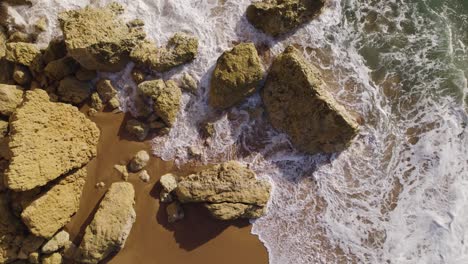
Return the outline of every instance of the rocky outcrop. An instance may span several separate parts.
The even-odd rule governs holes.
[[[357,133],[358,125],[354,119],[343,106],[339,105],[329,93],[326,86],[316,68],[306,62],[298,50],[291,46],[274,60],[269,72],[262,96],[271,124],[280,131],[286,132],[299,150],[309,153],[325,152],[330,153],[344,150]]]
[[[134,203],[135,193],[132,184],[124,182],[119,182],[111,185],[108,191],[100,204],[98,209],[91,223],[86,229],[84,237],[79,247],[77,260],[83,263],[97,263],[108,256],[112,253],[118,251],[125,246],[125,242],[136,219],[136,214],[133,207]]]
[[[175,122],[178,114],[181,103],[182,92],[175,82],[171,80],[166,82],[159,80],[146,81],[138,85],[137,92],[140,97],[148,98],[152,101],[154,113],[163,120],[165,124],[171,127]]]
[[[253,43],[243,43],[236,46],[231,50],[223,53],[218,60],[212,76],[211,83],[209,103],[213,107],[225,109],[235,105],[241,102],[247,97],[253,94],[260,87],[263,77],[264,71],[256,49]]]
[[[271,184],[267,181],[256,179],[255,173],[251,170],[234,161],[230,161],[225,163],[213,166],[198,173],[180,179],[177,189],[175,190],[178,200],[183,203],[191,203],[195,202],[202,203],[206,203],[206,207],[210,210],[213,216],[222,220],[229,220],[242,217],[246,218],[259,217],[264,214],[266,205],[270,196]]]
[[[82,190],[84,186],[86,177],[86,169],[81,169],[62,179],[54,186],[25,208],[21,215],[22,220],[29,229],[34,235],[46,238],[50,238],[70,221],[72,215],[76,213],[79,207]]]
[[[69,54],[84,67],[91,70],[115,72],[123,69],[128,61],[129,53],[139,40],[141,32],[136,33],[132,30],[117,16],[124,12],[122,6],[115,3],[103,8],[97,8],[87,7],[83,9],[65,12],[60,14],[59,18],[65,41]]]
[[[17,254],[21,246],[21,237],[18,235],[23,232],[22,227],[19,220],[14,216],[10,209],[8,201],[9,199],[5,193],[0,193],[0,263],[7,263],[17,258]]]
[[[60,81],[57,91],[59,97],[61,101],[74,104],[79,104],[85,101],[91,94],[92,87],[91,83],[87,82],[80,81],[73,76],[69,76]]]
[[[21,87],[20,86],[10,85],[0,84],[0,114],[6,116],[10,116],[15,110],[22,101],[23,99],[23,91]]]
[[[41,52],[37,46],[33,44],[20,42],[14,43],[6,43],[6,55],[5,57],[8,61],[30,67],[33,67],[41,57]]]
[[[300,26],[310,21],[319,14],[326,0],[262,0],[264,1],[254,3],[247,8],[246,15],[248,20],[253,26],[270,35],[277,36],[296,29]]]
[[[139,43],[132,51],[130,55],[132,60],[139,65],[151,68],[153,70],[159,72],[164,72],[194,60],[198,52],[198,38],[182,33],[177,33],[172,37],[170,38],[165,48],[158,48],[154,42],[148,41]]]
[[[97,148],[100,132],[96,125],[84,116],[76,107],[66,104],[50,102],[47,92],[37,89],[26,92],[25,99],[23,103],[10,118],[10,138],[9,145],[12,155],[10,165],[5,175],[5,183],[11,189],[18,191],[30,190],[38,186],[42,186],[64,174],[81,167],[97,154]]]

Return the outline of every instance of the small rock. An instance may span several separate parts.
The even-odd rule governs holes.
[[[105,187],[105,183],[103,182],[98,182],[100,183],[96,183],[95,187],[98,188],[104,188]]]
[[[29,262],[29,263],[33,264],[37,264],[41,263],[38,261],[40,261],[39,257],[40,257],[38,252],[34,252],[30,254],[28,258]]]
[[[19,86],[0,84],[0,114],[7,116],[10,116],[16,109],[18,105],[22,102],[23,98],[23,91],[20,86]]]
[[[107,79],[102,79],[98,81],[97,86],[97,91],[98,93],[101,97],[104,103],[106,103],[117,95],[118,92],[112,84],[111,80]]]
[[[196,158],[201,158],[203,153],[201,149],[200,148],[195,146],[192,146],[188,148],[188,153],[191,157]]]
[[[206,122],[201,128],[201,132],[203,133],[203,136],[207,138],[212,137],[215,135],[216,130],[214,126],[214,123],[210,122]]]
[[[190,74],[186,73],[185,72],[181,80],[181,88],[187,91],[195,94],[197,92],[198,86],[197,82]]]
[[[119,109],[120,107],[120,101],[118,97],[119,96],[115,96],[109,100],[108,103],[109,107],[114,110]]]
[[[61,80],[57,91],[61,101],[74,104],[79,104],[83,102],[91,95],[92,85],[88,82],[84,82],[80,81],[74,77],[67,77]]]
[[[89,70],[85,68],[81,67],[75,74],[75,76],[78,80],[83,81],[90,81],[97,77],[97,72],[93,70]]]
[[[63,248],[67,247],[71,242],[69,240],[70,238],[69,233],[64,230],[63,230],[58,233],[50,240],[45,244],[42,247],[42,253],[49,254],[56,252]]]
[[[52,255],[46,256],[42,259],[42,264],[62,264],[62,255],[58,253],[53,253]]]
[[[160,193],[160,201],[164,203],[171,203],[173,201],[173,197],[171,193],[167,192],[166,190],[162,190]]]
[[[22,85],[26,85],[30,83],[32,79],[32,76],[29,70],[26,66],[16,64],[14,69],[13,76],[13,78],[17,84]]]
[[[123,165],[116,164],[115,166],[114,164],[114,169],[115,169],[119,172],[121,173],[122,177],[123,180],[128,181],[129,174],[127,168],[127,166]]]
[[[138,84],[142,83],[145,79],[145,75],[144,71],[136,67],[135,66],[132,70],[131,75],[132,73],[132,77],[136,84]]]
[[[41,32],[45,32],[47,29],[47,18],[45,17],[41,17],[34,23],[34,27],[36,31]]]
[[[177,187],[177,180],[175,175],[171,173],[170,173],[163,175],[160,179],[160,183],[165,191],[168,193],[169,193],[176,189]]]
[[[93,117],[95,117],[97,115],[98,111],[96,109],[92,108],[91,107],[88,111],[88,116]]]
[[[104,107],[103,102],[101,98],[97,92],[94,92],[91,96],[91,106],[92,108],[98,110],[96,111],[101,111]]]
[[[131,119],[127,121],[126,125],[126,129],[131,135],[135,136],[138,140],[142,141],[147,137],[149,130],[149,126],[144,123],[134,119]]]
[[[146,170],[142,170],[139,175],[139,177],[142,181],[146,183],[150,181],[150,176]]]
[[[184,212],[182,207],[180,203],[176,201],[168,205],[166,209],[167,214],[169,223],[174,223],[183,219],[184,217]]]
[[[132,172],[137,172],[141,170],[149,163],[150,159],[150,157],[147,151],[143,150],[141,150],[136,154],[130,162],[128,166],[129,171]]]

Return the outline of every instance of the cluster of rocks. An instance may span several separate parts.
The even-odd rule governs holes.
[[[146,182],[146,183],[150,181],[150,176],[146,169],[145,171],[144,169],[148,164],[150,160],[150,156],[147,151],[143,150],[137,152],[131,160],[125,165],[118,164],[114,165],[114,169],[118,171],[121,175],[124,181],[128,181],[129,177],[129,172],[132,173],[137,173],[140,175],[138,175],[141,181]]]
[[[162,188],[160,195],[160,202],[169,203],[166,209],[168,217],[170,223],[183,219],[184,215],[181,204],[192,203],[199,203],[203,204],[215,219],[224,220],[232,220],[240,218],[245,218],[249,219],[262,217],[266,212],[267,204],[270,196],[271,186],[268,181],[257,179],[255,173],[250,169],[235,161],[231,161],[220,164],[213,165],[197,173],[180,178],[172,174],[163,175],[160,180]]]

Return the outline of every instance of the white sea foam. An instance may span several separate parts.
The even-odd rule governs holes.
[[[195,145],[203,150],[203,162],[208,163],[234,159],[250,164],[260,177],[269,178],[274,186],[268,214],[253,223],[253,232],[258,235],[268,249],[271,264],[333,263],[468,263],[468,248],[465,241],[468,237],[468,209],[467,116],[462,103],[467,93],[465,43],[453,32],[449,35],[442,25],[450,26],[447,19],[449,8],[438,12],[431,11],[423,1],[372,1],[348,1],[330,0],[324,13],[317,19],[286,38],[276,41],[254,30],[247,22],[243,14],[250,0],[227,0],[223,5],[214,0],[121,0],[127,10],[126,19],[140,18],[145,21],[148,35],[162,45],[176,31],[184,31],[196,35],[200,40],[200,55],[193,63],[163,75],[163,78],[177,77],[181,71],[192,72],[200,81],[199,95],[184,94],[182,111],[176,124],[168,136],[154,139],[154,153],[166,160],[175,159],[179,165],[188,161],[187,148]],[[258,94],[242,105],[223,114],[216,113],[206,105],[210,74],[218,56],[238,41],[250,41],[271,46],[273,55],[278,54],[287,45],[293,43],[301,45],[308,60],[320,68],[335,97],[348,108],[362,116],[365,122],[358,137],[350,148],[339,155],[306,155],[296,152],[286,136],[273,130],[262,115],[255,115],[262,103]],[[18,12],[30,23],[43,14],[54,22],[58,12],[67,9],[82,7],[93,1],[103,5],[112,1],[35,0],[32,9],[17,8]],[[208,145],[200,137],[196,126],[207,118],[213,119],[216,133]],[[127,70],[112,77],[122,89],[124,100],[131,102],[132,83]],[[59,32],[54,25],[40,40],[45,43]],[[420,9],[429,9],[425,16],[418,13]]]

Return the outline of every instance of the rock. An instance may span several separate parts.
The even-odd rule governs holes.
[[[36,21],[33,26],[34,26],[34,29],[38,32],[43,32],[47,31],[47,27],[48,27],[47,23],[47,19],[46,17],[42,17],[37,20]]]
[[[111,80],[106,79],[102,79],[98,81],[96,90],[101,97],[104,103],[106,103],[117,95],[118,93],[114,86],[112,84]]]
[[[38,252],[34,252],[30,254],[28,258],[29,262],[29,263],[33,264],[37,264],[41,263],[38,261],[40,261],[40,257]]]
[[[271,123],[275,128],[288,134],[293,142],[299,150],[309,153],[325,152],[329,153],[341,151],[347,147],[358,132],[358,124],[345,108],[337,103],[327,90],[326,84],[321,79],[317,69],[307,63],[298,50],[291,46],[273,61],[262,95],[263,101]]]
[[[169,223],[173,223],[182,220],[184,217],[184,212],[182,207],[179,202],[175,201],[176,202],[173,202],[166,207],[167,217],[168,215],[168,221]]]
[[[264,72],[256,49],[253,43],[243,43],[236,46],[231,50],[223,53],[218,60],[212,76],[211,82],[209,103],[212,107],[225,109],[235,105],[241,102],[246,98],[256,92],[262,82]]]
[[[169,193],[176,189],[177,187],[177,179],[175,175],[171,173],[170,173],[163,175],[160,179],[160,183],[164,190],[168,193]]]
[[[50,102],[46,92],[39,89],[27,91],[23,103],[10,118],[10,136],[9,147],[12,152],[12,156],[9,168],[5,175],[5,183],[11,189],[17,191],[29,190],[44,185],[60,176],[86,164],[97,154],[97,148],[100,132],[96,125],[88,119],[76,107],[66,104]]]
[[[253,219],[258,218],[262,216],[266,213],[266,207],[249,204],[237,203],[217,203],[213,204],[205,204],[205,206],[208,210],[213,218],[225,221],[228,220],[232,220],[240,218]]]
[[[185,72],[181,80],[181,88],[187,91],[188,92],[196,94],[198,88],[198,84],[196,80],[190,74],[186,73]]]
[[[96,109],[94,110],[101,111],[104,107],[103,102],[98,93],[96,92],[91,95],[91,108]]]
[[[149,126],[144,123],[134,119],[129,119],[126,124],[126,128],[127,132],[136,137],[138,140],[142,141],[147,137],[149,130]]]
[[[92,108],[91,107],[88,111],[88,116],[93,117],[95,117],[98,113],[98,111],[96,109]]]
[[[66,247],[71,243],[69,239],[70,239],[69,233],[64,230],[63,230],[58,233],[50,240],[45,244],[42,247],[42,253],[49,254],[56,252]]]
[[[130,162],[129,161],[128,168],[130,172],[137,172],[143,169],[149,163],[150,159],[150,157],[147,151],[143,150],[140,151],[136,153],[136,154]]]
[[[20,86],[10,85],[0,84],[0,114],[6,116],[10,116],[16,109],[23,99],[23,91]]]
[[[203,136],[207,138],[212,137],[215,135],[216,131],[214,124],[215,123],[209,122],[205,122],[201,128],[201,133],[202,131]]]
[[[63,79],[60,82],[57,92],[61,101],[74,104],[79,104],[85,101],[91,94],[92,87],[91,83],[79,81],[79,80],[72,76]]]
[[[128,62],[128,57],[129,53],[137,43],[140,36],[135,35],[127,25],[117,16],[121,14],[121,8],[119,11],[111,6],[101,8],[97,8],[87,7],[83,9],[67,11],[59,15],[59,19],[68,51],[70,55],[84,67],[91,70],[114,72],[122,70]]]
[[[109,100],[108,103],[109,107],[113,110],[120,108],[120,101],[118,97],[119,96],[115,96]]]
[[[258,29],[272,36],[277,36],[296,29],[300,26],[310,21],[319,14],[326,0],[272,0],[266,1],[264,0],[260,2],[255,2],[247,8],[246,14],[247,18],[252,25]]]
[[[172,37],[170,38],[165,48],[158,48],[155,43],[148,41],[141,42],[134,48],[130,54],[132,60],[139,65],[151,68],[153,70],[159,72],[165,72],[184,64],[194,60],[198,52],[198,39],[183,33],[177,33]]]
[[[0,59],[1,59],[5,56],[6,52],[6,46],[7,36],[5,32],[0,27]]]
[[[128,169],[127,171],[127,166],[123,165],[116,164],[115,166],[114,164],[114,169],[118,171],[120,173],[121,173],[123,180],[127,181],[129,176]]]
[[[67,76],[73,74],[78,70],[80,66],[79,65],[73,58],[69,57],[65,57],[50,62],[46,65],[45,70],[44,69],[46,75],[49,79],[57,81],[61,80]]]
[[[29,70],[26,66],[20,65],[15,65],[14,71],[13,74],[13,78],[17,84],[25,86],[25,85],[29,84],[32,80],[32,76]]]
[[[62,255],[59,253],[53,253],[52,255],[46,256],[42,259],[42,264],[62,264]]]
[[[132,77],[136,84],[139,84],[145,80],[145,75],[144,71],[136,67],[135,66],[132,70],[131,75],[132,73]]]
[[[199,159],[201,158],[203,154],[203,150],[200,148],[196,146],[190,146],[187,151],[188,155],[193,158]]]
[[[49,64],[50,62],[58,60],[65,57],[67,53],[66,45],[63,39],[54,39],[50,41],[48,46],[46,50],[44,51],[43,58],[45,64]]]
[[[134,203],[135,193],[132,184],[124,182],[119,182],[112,184],[101,202],[92,222],[86,229],[84,237],[79,247],[79,255],[77,260],[83,263],[97,263],[113,253],[118,251],[124,247],[127,238],[136,219],[136,214],[133,207]]]
[[[97,183],[96,183],[95,187],[100,189],[105,187],[105,183],[103,182],[99,182]]]
[[[165,82],[161,80],[155,80],[151,81],[146,81],[138,85],[137,91],[139,95],[151,98],[153,102],[153,106],[155,114],[159,117],[171,128],[176,121],[179,110],[181,104],[181,100],[182,94],[180,89],[174,81],[169,81]]]
[[[37,46],[33,44],[20,42],[13,43],[6,43],[6,54],[5,58],[9,61],[14,63],[21,64],[25,66],[32,67],[37,61],[41,57],[41,53]]]
[[[18,255],[18,258],[23,259],[28,259],[28,258],[31,253],[37,252],[45,240],[43,238],[32,235],[28,235],[22,242],[22,245],[20,251]]]
[[[28,34],[24,32],[18,31],[17,31],[10,33],[8,40],[8,42],[15,42],[31,43],[34,41],[34,37],[30,34]]]
[[[21,234],[23,233],[22,226],[20,222],[14,215],[11,210],[9,206],[9,201],[8,196],[4,193],[0,193],[0,263],[9,263],[17,258],[17,254],[20,248],[22,239]]]
[[[93,70],[89,70],[82,67],[76,72],[75,76],[78,80],[83,81],[90,81],[96,78],[97,76],[97,72]]]
[[[72,215],[76,213],[79,207],[82,190],[84,186],[86,177],[86,169],[81,169],[68,176],[66,176],[48,191],[42,195],[25,208],[21,215],[22,220],[32,233],[37,236],[46,238],[50,238],[70,221]]]
[[[164,203],[170,203],[174,200],[173,199],[172,195],[168,192],[164,190],[163,189],[160,193],[160,201]]]
[[[9,123],[7,121],[1,120],[0,121],[0,138],[4,138],[8,133],[8,131]]]
[[[140,180],[141,180],[146,183],[148,183],[150,180],[150,176],[146,170],[142,170],[139,175]]]

